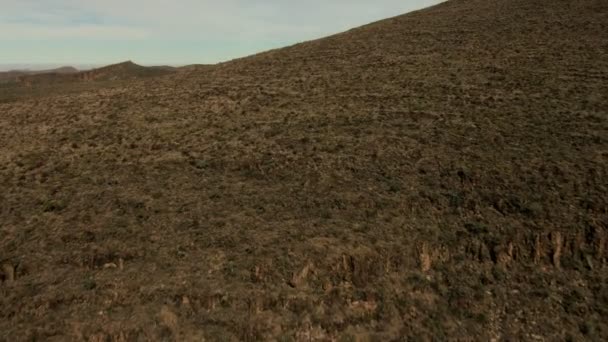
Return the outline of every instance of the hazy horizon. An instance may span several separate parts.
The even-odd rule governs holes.
[[[169,4],[161,0],[136,0],[128,2],[114,0],[85,2],[73,0],[57,0],[50,4],[34,0],[0,0],[0,36],[3,52],[0,56],[0,70],[23,69],[38,70],[63,66],[101,66],[131,60],[140,65],[167,65],[212,64],[341,32],[351,28],[437,4],[441,0],[380,0],[373,3],[361,0],[337,0],[330,3],[319,1],[305,3],[273,0],[252,3],[241,0],[230,0],[220,4],[209,1],[177,0]]]
[[[53,69],[64,67],[73,67],[81,71],[88,70],[122,62],[126,61],[117,61],[112,63],[104,64],[72,64],[50,63],[35,63],[31,64],[27,63],[19,64],[21,63],[12,63],[0,64],[0,72],[7,71],[37,71]],[[156,66],[161,64],[144,64],[136,63],[144,66]],[[163,65],[167,65],[175,67],[179,67],[184,65],[178,64],[175,65],[171,64],[162,64]]]
[[[7,63],[5,64],[0,64],[0,71],[11,71],[15,70],[28,71],[37,71],[42,70],[53,69],[63,67],[73,67],[79,70],[86,70],[96,68],[103,65],[89,64],[78,64],[68,65],[57,63],[38,63],[30,64],[26,63],[22,64],[18,63]]]

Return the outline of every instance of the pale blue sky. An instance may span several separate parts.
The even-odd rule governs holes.
[[[199,0],[0,0],[0,64],[107,64],[130,59],[141,64],[167,64],[178,65],[196,63],[214,63],[339,32],[377,20],[436,4],[440,0],[311,0],[307,1],[277,0],[225,0],[221,1]]]

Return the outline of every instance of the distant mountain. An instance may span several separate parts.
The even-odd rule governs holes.
[[[163,75],[175,72],[176,68],[168,66],[153,66],[147,67],[139,65],[130,61],[120,63],[106,66],[88,71],[82,72],[75,76],[79,79],[85,81],[116,80],[141,78],[144,77],[151,77]]]
[[[0,63],[0,72],[15,71],[36,71],[36,72],[48,70],[58,69],[68,65],[80,71],[84,70],[88,70],[99,67],[105,64],[92,64],[70,63],[64,63],[60,64],[54,63],[48,63],[44,64],[38,63],[31,64],[25,63]]]
[[[192,64],[188,65],[182,66],[176,69],[179,71],[182,72],[192,71],[196,71],[208,69],[213,67],[215,65],[211,64]]]
[[[0,73],[0,82],[8,83],[13,82],[22,86],[30,86],[46,84],[103,81],[126,80],[158,76],[164,75],[176,72],[178,69],[170,66],[153,66],[147,67],[136,64],[130,61],[114,64],[103,67],[85,71],[79,71],[72,67],[64,67],[52,70],[36,71],[23,71],[19,70]]]
[[[74,74],[79,72],[79,70],[71,66],[64,66],[57,68],[53,69],[41,70],[11,70],[4,72],[0,72],[0,83],[4,83],[17,81],[18,77],[27,76],[44,74],[63,75],[70,74]]]

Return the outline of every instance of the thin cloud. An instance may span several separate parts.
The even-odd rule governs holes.
[[[89,47],[97,41],[117,41],[104,51],[103,61],[112,62],[128,53],[130,59],[144,62],[154,58],[155,62],[161,58],[180,59],[175,63],[190,62],[216,62],[284,45],[322,37],[381,19],[439,3],[441,0],[331,0],[311,0],[306,2],[287,0],[225,0],[221,2],[204,0],[0,0],[0,39],[3,43],[4,54],[0,55],[0,63],[29,62],[62,62],[65,54],[49,50],[69,47],[71,58],[77,58],[79,62],[99,61],[100,55]],[[24,61],[12,60],[18,55],[27,55],[30,60]],[[48,56],[58,56],[61,60],[38,60]],[[117,42],[132,41],[127,50]],[[45,40],[45,47],[35,46],[41,40]]]
[[[87,25],[89,24],[67,27],[45,26],[18,24],[0,24],[0,39],[4,41],[29,39],[36,40],[61,39],[88,39],[111,40],[137,40],[149,37],[148,33],[144,30],[129,27],[111,26]]]

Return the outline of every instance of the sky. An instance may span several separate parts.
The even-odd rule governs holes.
[[[0,67],[8,68],[21,65],[103,65],[129,60],[145,65],[183,65],[197,63],[215,63],[337,33],[378,20],[437,4],[440,0],[261,0],[9,0],[0,0]]]

